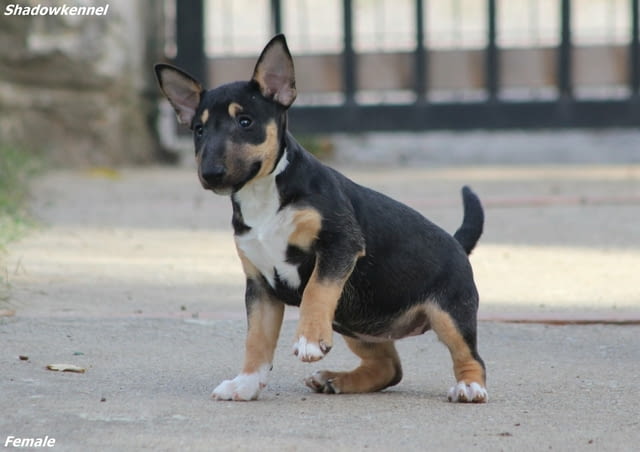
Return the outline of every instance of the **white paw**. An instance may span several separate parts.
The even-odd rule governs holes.
[[[306,337],[302,336],[294,343],[293,352],[302,362],[311,362],[319,360],[323,358],[325,354],[329,351],[331,347],[325,344],[321,340],[320,344],[307,341]]]
[[[451,402],[462,402],[484,403],[488,402],[488,394],[486,389],[478,383],[473,382],[468,385],[465,382],[461,381],[450,389],[448,393],[448,400]]]
[[[243,401],[256,400],[260,392],[266,385],[266,378],[270,365],[266,370],[262,369],[258,372],[247,374],[241,374],[230,380],[225,380],[214,389],[212,396],[215,400],[226,400]]]

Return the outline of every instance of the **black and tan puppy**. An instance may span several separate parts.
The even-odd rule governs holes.
[[[161,89],[175,109],[180,122],[192,129],[200,182],[205,189],[231,197],[236,246],[246,277],[246,303],[248,326],[244,364],[240,375],[217,386],[212,397],[223,400],[255,400],[266,384],[282,322],[285,304],[300,306],[300,317],[292,351],[304,362],[318,361],[331,350],[333,330],[343,335],[350,349],[361,358],[360,366],[349,372],[317,371],[304,381],[313,391],[328,393],[354,393],[378,391],[401,381],[402,369],[393,341],[433,329],[451,353],[456,381],[447,396],[454,402],[486,402],[485,369],[476,347],[476,317],[478,297],[468,256],[481,235],[484,219],[480,201],[466,186],[463,191],[465,213],[462,226],[453,237],[410,208],[372,190],[359,186],[331,168],[326,167],[301,147],[287,131],[287,111],[296,98],[293,62],[284,37],[279,34],[268,43],[257,62],[251,81],[230,83],[208,91],[189,75],[172,66],[161,64],[155,68]]]

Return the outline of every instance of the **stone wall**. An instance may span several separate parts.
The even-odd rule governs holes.
[[[68,5],[109,6],[106,16],[8,16],[3,14],[8,3],[53,5],[65,3],[45,0],[0,2],[0,144],[10,144],[27,151],[42,153],[48,162],[63,166],[138,164],[156,160],[161,154],[155,129],[157,91],[152,69],[153,62],[160,60],[163,17],[161,0],[68,0]]]

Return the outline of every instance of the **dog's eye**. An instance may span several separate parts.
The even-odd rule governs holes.
[[[238,123],[240,127],[245,129],[250,127],[251,126],[253,122],[251,118],[249,116],[243,115],[238,118]]]
[[[202,137],[202,136],[204,132],[204,128],[202,124],[199,124],[194,127],[194,132],[197,138],[198,137]]]

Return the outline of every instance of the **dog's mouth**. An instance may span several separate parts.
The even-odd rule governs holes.
[[[198,171],[198,177],[200,182],[203,189],[211,191],[216,194],[221,195],[230,195],[233,191],[232,187],[227,185],[213,185],[207,182]]]
[[[218,195],[231,195],[234,191],[232,186],[215,186],[211,185],[205,181],[202,177],[199,177],[201,185],[203,189],[211,191]]]
[[[241,190],[244,186],[256,177],[260,170],[262,162],[258,161],[253,163],[250,167],[247,175],[238,182],[234,183],[233,181],[223,180],[218,184],[211,184],[204,178],[200,172],[198,172],[199,179],[202,186],[205,190],[209,190],[219,195],[230,195]]]

